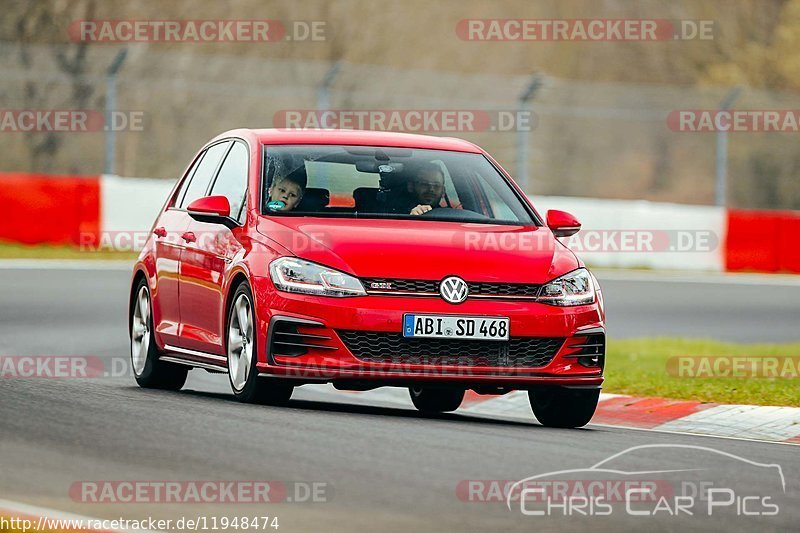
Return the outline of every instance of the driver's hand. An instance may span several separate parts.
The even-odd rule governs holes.
[[[431,210],[433,208],[429,205],[418,205],[412,209],[410,213],[412,215],[421,215]]]

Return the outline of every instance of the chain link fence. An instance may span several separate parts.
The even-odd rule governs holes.
[[[35,131],[21,131],[13,118],[22,110],[88,110],[103,116],[109,83],[116,83],[115,109],[123,115],[141,114],[141,128],[119,127],[114,148],[115,171],[118,175],[175,179],[199,147],[217,133],[237,127],[272,128],[287,111],[309,111],[323,107],[333,110],[470,111],[491,117],[480,128],[416,132],[462,137],[478,144],[495,156],[532,194],[654,200],[713,205],[719,138],[714,132],[676,131],[667,124],[671,113],[681,110],[716,110],[730,92],[731,87],[689,87],[600,83],[556,79],[542,72],[529,76],[474,75],[379,66],[159,51],[146,45],[129,45],[127,56],[114,81],[107,74],[120,50],[120,46],[32,45],[0,42],[0,96],[4,113],[0,129],[2,170],[67,174],[98,174],[106,167],[106,132],[103,127],[88,131]],[[737,132],[727,135],[727,205],[739,207],[800,209],[800,154],[796,130],[771,133]],[[800,110],[800,95],[744,89],[734,104],[736,109],[773,110]],[[532,111],[532,128],[503,124],[499,117],[521,117],[520,112]],[[520,101],[526,91],[531,93],[527,102]]]

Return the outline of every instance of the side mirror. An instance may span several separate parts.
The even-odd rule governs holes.
[[[230,205],[228,199],[224,196],[209,196],[196,199],[187,206],[187,211],[190,216],[196,220],[203,222],[222,224],[230,228],[235,227],[238,223],[230,217]]]
[[[580,230],[581,226],[580,222],[571,214],[563,211],[555,210],[548,210],[547,215],[547,225],[552,231],[555,237],[568,237],[575,234]]]

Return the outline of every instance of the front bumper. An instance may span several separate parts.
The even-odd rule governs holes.
[[[403,386],[420,382],[472,386],[476,384],[509,388],[527,388],[540,385],[558,385],[574,387],[598,387],[602,384],[605,349],[605,334],[602,314],[598,304],[572,307],[556,307],[530,301],[492,300],[470,300],[458,305],[449,304],[437,297],[400,297],[375,295],[347,298],[321,297],[278,292],[268,278],[259,278],[254,280],[260,347],[257,368],[260,374],[294,379],[304,382],[333,382],[345,380]],[[413,347],[401,337],[403,313],[509,317],[512,342],[523,341],[510,351],[500,341],[484,341],[487,354],[482,354],[481,344],[455,343],[469,348],[472,359],[457,353],[442,357],[449,341],[429,343],[437,353],[427,356],[419,338]],[[399,353],[387,353],[385,358],[366,357],[358,351],[365,344],[352,342],[360,333],[368,343],[389,338]],[[552,351],[547,357],[520,359],[520,346],[543,346]],[[533,360],[535,366],[519,366]],[[378,354],[372,345],[371,355]]]

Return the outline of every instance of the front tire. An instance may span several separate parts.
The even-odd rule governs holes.
[[[424,413],[439,413],[455,411],[461,404],[463,400],[465,392],[463,389],[457,389],[411,386],[409,391],[412,402],[417,409]]]
[[[258,346],[252,293],[247,283],[242,281],[234,293],[228,313],[226,342],[228,362],[228,374],[232,391],[237,400],[246,403],[281,405],[288,403],[293,391],[293,386],[285,381],[272,378],[259,377],[256,365],[258,358]]]
[[[528,395],[532,410],[536,418],[543,426],[558,428],[577,428],[586,425],[591,419],[596,409],[599,398],[600,389],[573,389],[554,387],[529,390]]]
[[[138,385],[144,388],[149,388],[169,390],[180,390],[185,383],[189,368],[182,365],[160,361],[155,341],[152,314],[152,302],[146,280],[142,279],[135,288],[135,299],[132,303],[130,315],[131,357],[132,368]]]

